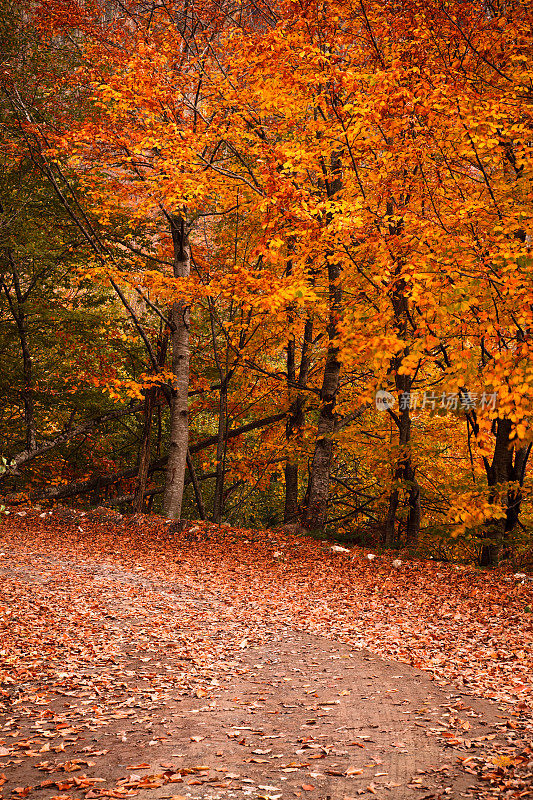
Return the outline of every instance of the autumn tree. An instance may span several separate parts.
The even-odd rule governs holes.
[[[269,492],[284,472],[285,499],[276,497],[280,515],[316,530],[346,519],[371,520],[385,546],[417,546],[423,526],[437,523],[478,542],[481,563],[493,564],[517,527],[530,448],[531,212],[530,6],[526,3],[482,7],[477,3],[418,3],[281,2],[273,4],[117,5],[104,14],[98,6],[57,0],[41,10],[37,34],[50,43],[76,40],[76,68],[55,78],[60,97],[81,95],[85,104],[78,114],[55,113],[53,124],[36,128],[34,118],[21,120],[21,131],[39,141],[40,168],[49,180],[61,158],[84,194],[78,205],[64,195],[63,207],[91,251],[84,274],[99,291],[112,289],[144,350],[145,368],[133,381],[116,381],[116,397],[143,400],[145,410],[134,504],[141,509],[154,454],[150,442],[153,407],[170,407],[158,429],[169,437],[169,450],[155,459],[166,471],[165,514],[179,518],[187,460],[200,515],[210,502],[214,521],[246,507],[254,490]],[[376,390],[391,392],[387,410],[374,408]],[[192,463],[202,441],[212,447],[207,461]],[[214,482],[201,491],[194,472],[212,474]],[[455,459],[455,472],[446,469],[446,458]],[[31,391],[25,414],[31,418]]]

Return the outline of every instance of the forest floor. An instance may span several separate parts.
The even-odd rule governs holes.
[[[354,798],[532,798],[532,628],[533,582],[504,572],[492,573],[428,561],[408,561],[395,568],[389,555],[369,561],[360,547],[336,554],[329,543],[267,531],[248,531],[202,523],[174,536],[161,518],[54,510],[14,509],[0,524],[0,783],[5,799],[56,800],[137,797],[141,800],[200,798],[347,800]]]

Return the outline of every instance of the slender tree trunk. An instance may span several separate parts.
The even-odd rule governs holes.
[[[175,383],[172,402],[170,429],[170,439],[163,504],[164,512],[167,518],[179,520],[181,515],[188,445],[188,399],[189,377],[189,335],[190,309],[184,301],[177,301],[172,305],[171,320],[173,326],[172,337],[172,369]],[[190,249],[183,216],[171,218],[171,228],[174,250],[174,277],[185,278],[190,275]]]
[[[333,436],[335,428],[335,408],[341,373],[340,350],[336,343],[338,339],[338,328],[341,317],[343,293],[341,282],[341,268],[333,253],[326,254],[329,301],[328,346],[320,397],[320,406],[317,435],[314,454],[311,466],[304,510],[303,526],[309,530],[321,529],[326,525],[329,500],[330,473],[333,454]],[[325,180],[326,195],[331,198],[338,195],[342,188],[341,167],[340,157],[334,153],[331,158],[331,177]]]
[[[408,400],[411,387],[411,380],[409,376],[400,375],[396,372],[396,386],[403,401],[402,407],[397,414],[391,413],[398,429],[399,437],[399,451],[393,476],[393,483],[389,499],[389,508],[385,519],[384,542],[385,547],[396,547],[400,542],[400,537],[397,530],[397,516],[400,503],[400,493],[402,488],[405,492],[407,497],[407,515],[405,527],[405,544],[410,547],[415,547],[418,543],[421,517],[420,490],[412,460],[411,447],[411,420]]]
[[[22,397],[24,409],[25,433],[25,449],[28,454],[36,449],[36,434],[34,413],[33,382],[32,376],[33,370],[33,365],[26,326],[26,316],[24,308],[25,299],[21,287],[17,268],[11,250],[7,248],[6,255],[13,278],[13,285],[15,292],[15,297],[13,298],[4,280],[3,274],[0,278],[7,298],[12,315],[15,321],[21,347],[23,366],[23,380]]]
[[[421,518],[420,489],[416,476],[416,470],[412,459],[411,436],[410,397],[413,381],[412,376],[400,374],[400,368],[404,359],[410,354],[407,343],[403,350],[391,359],[390,372],[394,374],[395,386],[400,399],[400,407],[398,413],[388,409],[397,426],[399,435],[399,452],[394,470],[393,481],[385,523],[383,542],[386,547],[394,547],[400,543],[397,527],[397,517],[402,489],[407,495],[407,515],[405,529],[405,545],[415,548],[418,543]],[[401,259],[397,259],[396,274],[396,281],[392,287],[391,298],[394,315],[394,324],[397,334],[405,341],[407,340],[409,313],[405,282],[400,276],[402,264]],[[397,237],[403,231],[403,219],[388,222],[388,232],[390,237]],[[387,203],[387,215],[392,221],[394,208],[390,199]]]
[[[290,451],[288,455],[284,470],[285,478],[285,491],[284,522],[289,523],[295,521],[299,513],[298,504],[298,458],[296,453]],[[296,346],[294,334],[289,337],[287,345],[287,387],[290,400],[290,407],[291,413],[295,403],[296,381],[296,369],[295,352]],[[286,434],[287,442],[290,447],[290,439],[292,435],[292,413],[287,421]],[[291,312],[289,315],[289,324],[294,323],[294,318]]]
[[[310,361],[310,350],[313,328],[313,320],[309,317],[305,323],[298,377],[296,375],[296,349],[294,337],[289,339],[287,351],[287,379],[290,404],[286,427],[286,438],[289,451],[285,468],[285,492],[284,523],[292,523],[299,519],[300,512],[299,501],[299,452],[301,445],[302,431],[305,420],[305,389],[308,377]]]
[[[340,285],[340,267],[334,259],[328,257],[328,270],[330,305],[330,318],[328,328],[328,337],[329,341],[320,397],[321,402],[319,416],[316,444],[310,472],[303,523],[308,530],[322,529],[326,523],[328,507],[330,474],[333,452],[333,436],[335,428],[335,408],[340,379],[341,365],[339,357],[339,349],[336,344],[342,299],[342,289]]]
[[[216,477],[213,508],[213,522],[219,524],[222,519],[224,508],[224,489],[226,466],[225,462],[227,435],[227,385],[226,376],[222,380],[222,384],[219,395],[218,433],[216,457]]]
[[[299,468],[298,459],[292,455],[288,457],[284,468],[285,484],[284,523],[291,523],[297,521],[299,514],[298,493],[299,479]]]
[[[151,440],[153,412],[158,393],[158,387],[153,387],[146,390],[143,411],[143,429],[139,454],[139,464],[133,506],[133,512],[138,513],[142,512],[146,490],[151,454]],[[158,336],[157,349],[157,366],[160,371],[164,366],[167,354],[168,340],[168,333]],[[153,499],[153,495],[149,495],[149,499]],[[159,417],[160,415],[160,408],[158,404]]]
[[[201,520],[206,520],[206,512],[200,485],[196,473],[190,452],[189,450],[187,453],[187,465],[195,496],[195,498],[199,514]]]
[[[225,367],[223,368],[217,340],[217,334],[215,324],[216,310],[212,301],[209,302],[211,334],[212,336],[213,354],[220,381],[219,396],[217,442],[216,459],[216,477],[213,504],[212,519],[214,523],[220,523],[223,515],[225,500],[224,486],[225,482],[227,441],[228,435],[228,410],[227,406],[228,392],[228,386],[232,373],[229,364],[229,352],[226,348]],[[230,308],[230,320],[233,315],[233,304]],[[221,329],[223,324],[219,322]]]
[[[152,417],[156,390],[152,388],[147,390],[145,396],[143,414],[143,427],[139,457],[139,463],[134,500],[132,505],[134,513],[140,513],[143,509],[147,481],[150,462]]]
[[[513,531],[518,523],[521,509],[521,503],[523,499],[522,488],[524,481],[526,468],[532,445],[530,444],[525,447],[519,448],[515,451],[514,462],[512,469],[512,480],[518,484],[517,488],[510,489],[508,493],[508,497],[506,521],[505,530],[507,534]]]

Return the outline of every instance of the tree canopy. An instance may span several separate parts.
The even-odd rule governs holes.
[[[531,444],[533,294],[531,245],[532,155],[532,11],[530,2],[302,2],[83,2],[57,0],[4,9],[2,39],[17,42],[3,51],[1,113],[7,138],[1,173],[1,304],[0,311],[3,455],[12,463],[2,479],[9,498],[78,498],[142,510],[266,526],[283,523],[394,547],[425,547],[435,554],[473,558],[488,566],[530,543],[531,495],[527,467]]]

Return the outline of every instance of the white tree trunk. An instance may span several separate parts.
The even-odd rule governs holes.
[[[174,390],[171,413],[170,438],[163,505],[165,517],[176,520],[180,520],[183,495],[188,445],[188,402],[190,350],[189,341],[190,309],[184,301],[178,301],[172,305],[171,318],[174,328],[172,334],[172,369],[174,377]],[[171,218],[171,227],[174,249],[174,277],[190,277],[190,249],[184,219],[180,216]]]

